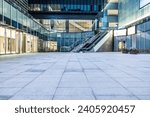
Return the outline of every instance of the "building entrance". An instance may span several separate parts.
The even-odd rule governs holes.
[[[118,50],[121,51],[124,49],[125,49],[125,41],[119,41],[118,44]]]

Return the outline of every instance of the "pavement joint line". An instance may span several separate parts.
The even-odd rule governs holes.
[[[61,76],[58,84],[56,88],[53,96],[52,95],[52,100],[54,100],[57,90],[58,89],[60,84],[63,77],[63,73],[64,74],[68,64],[68,61],[71,55],[70,55],[65,64],[65,67]]]
[[[38,77],[36,77],[32,80],[19,90],[12,96],[14,97],[15,96],[23,89],[35,80],[41,75],[44,73],[40,73]],[[55,64],[54,62],[53,66]]]
[[[109,77],[121,86],[127,91],[130,93],[138,99],[140,100],[139,97],[137,97],[137,96],[133,94],[134,93],[129,90],[119,82],[111,77],[108,73],[105,72]],[[95,65],[96,65],[96,64],[95,63]],[[99,67],[98,66],[98,68],[99,68]]]
[[[85,72],[84,70],[83,72],[84,74],[88,83],[90,90],[91,88],[92,94],[95,100],[97,100],[97,99],[92,87],[90,86],[89,81]],[[79,62],[80,66],[84,69],[78,57],[76,56]]]

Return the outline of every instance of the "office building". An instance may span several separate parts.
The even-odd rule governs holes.
[[[148,53],[150,53],[150,0],[0,0],[0,99],[46,99],[50,100],[69,99],[88,99],[86,100],[123,99],[137,100],[144,99],[150,99],[150,58]]]
[[[10,28],[20,30],[26,33],[29,33],[33,39],[32,35],[36,36],[40,39],[44,38],[46,40],[53,41],[57,42],[58,51],[70,51],[74,50],[83,51],[120,51],[124,48],[130,49],[132,48],[136,48],[142,51],[148,51],[150,47],[149,42],[149,38],[148,34],[149,28],[149,2],[145,0],[132,1],[116,0],[89,0],[85,1],[77,0],[72,0],[70,1],[66,0],[62,1],[58,0],[47,0],[43,1],[37,0],[20,0],[16,1],[8,0],[1,0],[1,13],[0,17],[1,23],[1,35],[5,36],[4,35],[6,31],[5,31],[4,27],[9,27],[7,30]],[[113,35],[108,39],[100,45],[104,45],[103,47],[99,47],[100,40],[108,34],[110,31]],[[95,35],[96,33],[98,39],[94,38],[92,44],[86,46],[86,41]],[[7,45],[1,50],[2,54],[9,50],[9,44]],[[136,4],[133,9],[132,4]],[[17,36],[13,32],[12,36]],[[14,31],[10,31],[8,35]],[[2,41],[1,45],[5,45]],[[14,48],[19,48],[17,47],[11,47]],[[42,43],[38,45],[43,45]],[[17,38],[13,37],[11,38]],[[42,42],[42,40],[39,41]],[[107,43],[107,45],[104,44]]]

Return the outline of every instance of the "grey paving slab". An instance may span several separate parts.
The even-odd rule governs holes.
[[[7,82],[17,82],[15,83],[20,82],[31,82],[34,78],[35,80],[34,76],[32,79],[32,77],[28,78],[22,78],[14,77],[16,78],[11,78],[6,81]]]
[[[91,82],[114,82],[114,80],[108,77],[107,78],[97,77],[87,77],[88,81]]]
[[[5,81],[7,82],[0,83],[0,88],[19,88],[23,87],[29,83],[30,82],[15,82]]]
[[[19,74],[14,76],[14,78],[21,78],[26,79],[27,78],[32,79],[33,77],[33,79],[39,76],[39,74],[27,74],[21,73]]]
[[[150,100],[150,95],[137,95],[138,98],[142,100]]]
[[[81,81],[83,82],[79,81],[74,81],[76,80],[72,81],[61,81],[59,85],[59,87],[89,87],[89,85],[87,81]]]
[[[146,81],[150,82],[150,77],[140,77],[141,80],[146,82]]]
[[[36,88],[34,87],[40,88],[46,87],[50,88],[54,88],[58,86],[59,82],[60,81],[52,81],[46,82],[48,81],[44,82],[44,81],[41,82],[34,81],[30,83],[27,87],[29,87],[33,88],[31,87]],[[41,90],[42,90],[43,89],[41,89]]]
[[[119,77],[121,78],[117,77],[113,78],[115,80],[119,82],[134,82],[132,83],[136,82],[140,82],[144,80],[138,78],[134,78],[130,76],[131,77]]]
[[[94,93],[96,96],[99,95],[116,95],[114,96],[119,95],[117,96],[121,95],[119,96],[126,95],[132,95],[130,92],[123,88],[115,87],[106,88],[102,88],[96,87],[97,88],[94,87],[93,89]]]
[[[112,82],[89,82],[89,84],[92,88],[97,87],[102,89],[103,91],[103,88],[122,88],[122,86],[118,83],[114,81]]]
[[[64,76],[61,80],[61,82],[83,82],[87,82],[87,79],[83,77],[84,78],[82,78],[78,77],[80,78],[76,77],[70,78],[72,77],[68,78],[64,78]],[[72,84],[73,83],[71,83],[71,84]]]
[[[23,96],[30,95],[35,95],[39,96],[44,95],[54,95],[56,88],[42,87],[25,87],[25,88],[19,91],[16,95],[17,95],[21,96],[19,95]]]
[[[63,78],[84,78],[85,76],[84,72],[64,72],[63,74]]]
[[[7,77],[1,77],[0,79],[0,83],[1,83],[11,78]]]
[[[8,95],[6,96],[4,95],[0,95],[0,100],[7,100],[11,98],[13,96],[9,95],[11,96]]]
[[[0,78],[11,78],[17,76],[15,74],[11,74],[7,73],[9,71],[5,71],[7,72],[4,72],[0,74],[2,76]]]
[[[96,99],[100,100],[102,99],[115,100],[119,100],[121,99],[126,100],[130,99],[132,100],[143,99],[150,100],[150,55],[146,54],[132,55],[128,54],[114,53],[37,53],[35,54],[12,55],[4,56],[0,56],[0,100],[5,99],[7,100],[10,99],[14,100],[17,99],[27,100],[25,99],[33,100],[37,99],[42,100],[65,100],[67,99],[72,100],[87,99],[91,100]]]
[[[52,97],[54,96],[44,95],[16,95],[8,99],[11,100],[52,100]]]
[[[11,95],[12,96],[16,94],[17,92],[21,90],[21,88],[10,88],[4,87],[6,88],[0,88],[0,95],[10,96]]]
[[[57,96],[54,96],[53,100],[95,100],[94,96],[91,95],[87,96],[88,95],[82,96],[77,96],[73,95],[61,96],[55,95]]]
[[[145,96],[143,95],[147,96],[148,95],[149,97],[150,93],[150,88],[144,88],[140,87],[142,88],[136,87],[134,88],[128,88],[128,90],[129,90],[135,95],[141,95]]]
[[[41,77],[36,78],[35,82],[46,83],[52,83],[55,82],[53,83],[59,82],[61,78],[59,77],[43,77],[39,76]]]
[[[140,81],[136,82],[137,81],[133,82],[120,82],[123,86],[128,88],[129,87],[133,87],[134,88],[138,87],[138,88],[142,87],[146,88],[150,88],[150,82],[144,82]]]
[[[54,95],[60,95],[64,96],[69,95],[82,96],[80,97],[84,96],[89,95],[87,96],[92,95],[92,90],[89,88],[59,88],[56,90],[56,94]]]
[[[117,95],[113,96],[115,95],[112,95],[108,96],[96,96],[96,99],[99,100],[139,100],[139,98],[135,96],[129,95],[130,96],[127,95],[123,96]]]

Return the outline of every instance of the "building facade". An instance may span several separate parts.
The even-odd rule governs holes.
[[[10,2],[11,1],[0,0],[0,54],[22,53],[33,52],[37,52],[38,50],[39,40],[47,40],[48,38],[49,31],[44,27],[30,15],[23,9],[27,7],[24,7],[22,6],[27,5],[27,1],[21,1],[19,0],[14,3]],[[16,5],[17,4],[19,5]]]
[[[15,5],[17,7],[24,12],[28,12],[28,7],[29,9],[28,4],[28,0],[5,0],[11,4]]]
[[[42,51],[42,48],[46,45],[52,45],[51,42],[44,42],[44,46],[42,45],[43,41],[57,41],[57,49],[54,50],[65,51],[69,51],[79,44],[83,44],[86,40],[86,39],[91,37],[97,32],[110,30],[114,31],[114,51],[120,51],[126,48],[127,49],[135,48],[141,51],[150,51],[150,4],[149,0],[85,0],[63,0],[65,1],[59,0],[4,0],[0,0],[0,54],[21,53]],[[49,48],[45,50],[50,50]]]
[[[119,18],[118,16],[119,24],[119,30],[117,31],[115,31],[115,38],[114,49],[115,51],[119,51],[123,49],[124,48],[130,49],[133,48],[139,49],[141,51],[149,51],[150,49],[150,1],[148,0],[119,0],[119,5],[118,3],[119,11]]]

